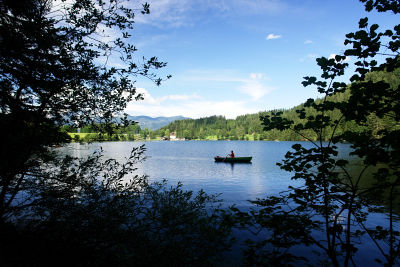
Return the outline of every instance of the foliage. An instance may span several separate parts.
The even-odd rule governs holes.
[[[145,128],[141,129],[139,125],[132,121],[129,121],[129,125],[123,126],[119,124],[113,123],[108,123],[109,132],[103,133],[100,129],[105,127],[103,124],[95,123],[88,125],[83,126],[78,133],[78,129],[71,126],[65,125],[61,127],[62,132],[67,132],[69,136],[73,137],[72,141],[77,142],[83,141],[84,142],[88,142],[115,141],[124,141],[147,140],[154,140],[164,136],[164,132],[162,130],[162,136],[159,131],[157,136],[156,132],[150,129]],[[74,138],[75,136],[80,138]]]
[[[214,136],[214,139],[223,140],[229,139],[234,140],[244,140],[249,137],[253,140],[273,140],[277,139],[284,140],[290,140],[291,137],[282,132],[275,133],[269,132],[265,133],[258,117],[266,112],[261,112],[256,114],[248,114],[239,116],[235,119],[227,119],[222,116],[214,116],[197,119],[192,119],[178,120],[173,122],[157,131],[156,134],[160,135],[167,130],[175,133],[178,138],[206,140]]]
[[[400,42],[400,26],[380,32],[377,23],[369,26],[367,17],[359,20],[359,31],[346,35],[345,44],[351,46],[341,55],[336,55],[334,59],[318,58],[317,63],[322,71],[321,79],[314,77],[304,77],[303,86],[314,86],[326,97],[317,101],[310,99],[301,107],[296,110],[297,114],[296,119],[283,116],[283,112],[275,112],[261,116],[266,130],[276,129],[293,131],[310,141],[310,146],[294,145],[279,165],[282,169],[293,173],[292,179],[303,181],[303,186],[290,187],[278,197],[274,196],[251,202],[259,207],[248,213],[236,212],[241,223],[253,227],[259,227],[268,233],[262,241],[249,244],[247,251],[247,264],[266,265],[288,265],[311,258],[296,254],[296,246],[303,245],[325,256],[331,265],[336,266],[356,265],[361,241],[369,239],[381,255],[376,261],[387,266],[399,265],[400,245],[400,233],[396,227],[396,221],[400,218],[394,209],[399,203],[400,171],[399,121],[400,85],[398,81],[400,60],[399,50]],[[360,0],[366,3],[366,10],[391,11],[397,15],[400,6],[398,1],[376,1]],[[345,83],[335,81],[344,74],[347,67],[346,57],[356,58],[356,68],[349,87]],[[344,141],[351,143],[352,150],[349,156],[340,154],[336,143]],[[369,213],[379,212],[386,214],[382,224],[370,220]],[[362,163],[362,168],[356,174],[349,161],[357,157]],[[341,127],[344,123],[351,123],[357,129]],[[373,184],[367,184],[368,174],[375,180]],[[350,93],[347,97],[339,99],[348,89]],[[330,129],[327,141],[326,129]],[[385,60],[378,64],[379,57]],[[379,125],[375,122],[382,122],[385,126]],[[331,101],[336,97],[340,101]],[[312,114],[306,109],[313,109]]]
[[[39,176],[31,173],[27,182],[23,197],[17,200],[23,202],[14,207],[13,220],[6,225],[8,231],[2,234],[2,265],[35,266],[50,266],[55,260],[63,265],[86,266],[186,266],[190,265],[201,266],[212,266],[220,260],[220,252],[230,245],[230,227],[225,222],[222,211],[218,209],[218,199],[201,191],[196,194],[182,189],[182,185],[168,188],[165,181],[149,185],[147,177],[135,174],[136,164],[143,160],[144,147],[134,148],[124,164],[111,159],[104,159],[100,151],[85,159],[60,156],[52,158],[54,162],[47,163],[45,171],[40,170]]]
[[[154,57],[139,63],[134,58],[136,48],[130,43],[128,30],[133,28],[135,11],[119,1],[86,1],[82,0],[68,1],[33,0],[15,1],[6,0],[0,7],[0,37],[1,41],[0,54],[0,85],[1,89],[0,102],[1,107],[0,122],[3,132],[0,169],[1,184],[0,193],[0,218],[6,215],[10,197],[19,191],[19,181],[30,168],[39,165],[35,158],[45,158],[46,147],[56,145],[69,140],[69,136],[59,130],[63,124],[86,125],[96,119],[103,121],[101,132],[111,132],[110,122],[117,113],[123,110],[128,101],[141,98],[136,92],[132,78],[142,76],[152,79],[157,85],[162,81],[151,70],[164,67],[166,63],[160,62]],[[121,67],[109,66],[106,61],[116,53]],[[148,5],[144,4],[141,13],[149,13]],[[117,35],[114,39],[107,35],[108,30]]]

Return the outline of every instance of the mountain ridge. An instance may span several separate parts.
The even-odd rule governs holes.
[[[137,122],[141,128],[141,129],[145,129],[146,128],[150,130],[157,130],[177,120],[180,120],[191,119],[180,115],[178,116],[164,117],[166,116],[153,117],[144,115],[140,115],[136,116],[128,115],[127,119]]]

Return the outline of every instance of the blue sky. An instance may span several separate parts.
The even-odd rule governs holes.
[[[301,86],[303,76],[316,76],[320,74],[314,58],[322,56],[328,57],[344,51],[343,41],[346,33],[357,30],[359,18],[368,16],[371,22],[380,24],[382,28],[399,22],[394,14],[366,13],[361,2],[354,0],[188,0],[149,0],[151,14],[146,16],[140,15],[136,18],[136,26],[132,33],[131,41],[139,49],[138,56],[157,56],[160,60],[168,62],[168,66],[158,73],[162,75],[172,74],[172,78],[158,87],[148,80],[139,78],[137,82],[138,91],[144,93],[146,99],[130,103],[125,111],[131,115],[168,116],[181,115],[194,118],[216,115],[223,115],[230,119],[240,115],[279,108],[290,108],[318,95],[315,89]]]

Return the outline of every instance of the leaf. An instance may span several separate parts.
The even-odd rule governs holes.
[[[368,26],[368,18],[366,17],[359,20],[359,28],[364,28]]]

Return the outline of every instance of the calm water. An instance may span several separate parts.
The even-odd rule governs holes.
[[[290,173],[283,171],[276,165],[295,142],[260,142],[238,141],[177,141],[171,142],[165,141],[145,142],[147,159],[139,165],[139,172],[148,175],[151,181],[167,179],[170,185],[176,185],[179,181],[183,183],[184,188],[196,191],[202,189],[211,194],[221,193],[221,197],[226,204],[236,204],[240,206],[248,205],[247,200],[261,198],[271,194],[276,194],[285,189],[296,182],[290,180]],[[71,144],[65,148],[71,154],[77,156],[85,156],[102,147],[106,157],[115,158],[121,160],[128,156],[132,148],[144,144],[141,142],[107,142],[103,143],[94,143],[89,145]],[[232,149],[236,156],[253,156],[252,164],[242,164],[218,163],[214,162],[214,156],[218,155],[223,156],[227,155]]]
[[[286,190],[289,185],[299,185],[298,181],[291,181],[291,173],[282,170],[275,164],[281,161],[294,143],[301,143],[306,147],[311,147],[310,143],[304,142],[230,141],[154,141],[145,143],[147,159],[137,167],[140,174],[148,174],[150,181],[160,181],[167,178],[169,185],[175,185],[179,182],[183,182],[184,188],[195,191],[203,189],[210,194],[220,193],[225,205],[235,204],[241,208],[247,208],[251,205],[246,201],[277,194],[282,191]],[[104,142],[105,143],[82,144],[72,143],[61,149],[66,153],[80,157],[88,156],[101,147],[104,151],[105,157],[121,160],[129,156],[132,148],[143,144],[143,142]],[[356,260],[358,264],[372,266],[377,264],[373,259],[380,256],[370,240],[360,240],[363,245]],[[251,164],[214,163],[214,155],[226,156],[232,149],[236,156],[253,156]],[[369,214],[370,223],[382,223],[386,216],[379,214]],[[349,145],[341,144],[340,148],[341,154],[346,157],[349,151]],[[299,248],[299,254],[309,254],[309,248]]]

